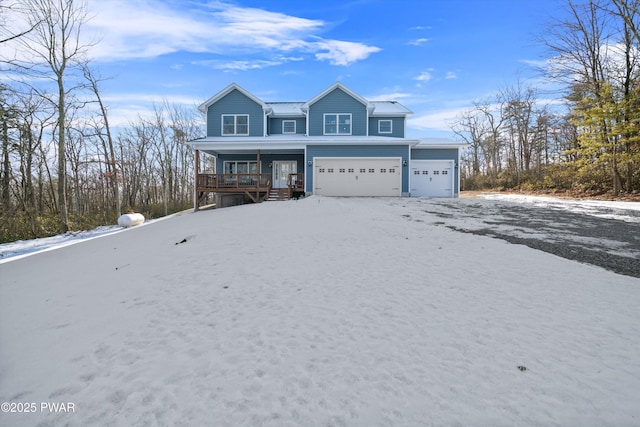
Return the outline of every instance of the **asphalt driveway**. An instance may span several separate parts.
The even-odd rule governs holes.
[[[474,198],[462,199],[440,199],[420,200],[422,212],[434,215],[437,219],[434,224],[452,229],[456,231],[499,238],[515,244],[521,244],[565,258],[602,267],[616,273],[640,278],[640,209],[625,209],[624,204],[610,204],[594,202],[564,201],[562,200],[524,203],[495,199]]]

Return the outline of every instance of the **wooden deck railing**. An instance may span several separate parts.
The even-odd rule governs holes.
[[[304,193],[304,174],[300,173],[293,173],[288,175],[288,182],[287,180],[289,195],[290,199],[296,193]]]
[[[197,191],[206,191],[210,192],[223,191],[232,191],[236,190],[245,191],[267,191],[271,186],[271,174],[197,174]]]

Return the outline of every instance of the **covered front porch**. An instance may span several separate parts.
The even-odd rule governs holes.
[[[195,210],[199,209],[209,194],[222,195],[243,195],[247,201],[255,203],[275,199],[282,200],[304,195],[304,150],[256,150],[251,153],[246,150],[195,150],[196,169]],[[204,168],[201,160],[202,152],[215,157],[215,162],[203,162],[209,166]]]

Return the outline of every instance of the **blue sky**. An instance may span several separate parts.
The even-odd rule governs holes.
[[[529,64],[545,59],[545,50],[536,40],[550,21],[558,16],[567,0],[275,0],[269,1],[247,0],[223,1],[193,0],[89,0],[89,9],[93,17],[84,30],[87,37],[99,36],[100,41],[90,52],[102,76],[111,78],[102,84],[102,96],[109,105],[113,123],[122,123],[147,113],[153,101],[195,106],[234,81],[264,101],[306,101],[338,80],[367,99],[391,99],[399,101],[414,112],[409,121],[409,137],[434,137],[452,136],[447,124],[475,100],[491,97],[499,90],[520,80],[526,84],[537,85],[541,80]]]

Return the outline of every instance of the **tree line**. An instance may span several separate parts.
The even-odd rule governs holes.
[[[579,2],[568,0],[566,19],[551,23],[541,40],[552,56],[540,69],[540,73],[563,88],[562,105],[542,101],[538,90],[520,83],[502,90],[493,98],[476,101],[473,107],[461,113],[451,128],[469,147],[461,160],[462,185],[467,189],[497,188],[535,190],[543,189],[572,190],[594,194],[608,193],[617,197],[621,192],[637,194],[640,190],[640,34],[640,0],[591,0]]]
[[[129,210],[141,211],[147,217],[156,217],[192,206],[193,172],[193,151],[183,142],[203,136],[202,118],[195,108],[186,108],[162,101],[155,105],[150,117],[133,117],[127,125],[114,128],[109,121],[109,108],[100,95],[103,81],[87,55],[94,42],[83,43],[82,28],[87,21],[86,3],[78,0],[23,0],[19,2],[0,1],[0,24],[20,23],[23,27],[14,33],[0,35],[0,44],[11,43],[15,50],[12,55],[5,54],[2,59],[3,73],[10,78],[0,80],[0,137],[2,148],[0,175],[0,242],[39,237],[106,224],[114,224],[120,214]]]

